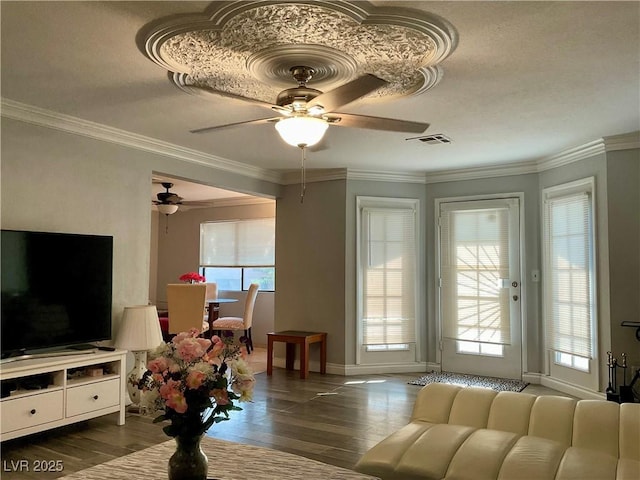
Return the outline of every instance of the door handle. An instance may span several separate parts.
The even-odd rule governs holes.
[[[512,297],[514,301],[517,301],[519,297],[517,296],[519,295],[513,295],[513,297]]]

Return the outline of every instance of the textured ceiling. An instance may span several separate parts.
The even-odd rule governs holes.
[[[364,2],[317,2],[309,3],[237,2],[229,4],[218,2],[200,16],[173,16],[158,20],[142,30],[140,36],[144,38],[144,49],[149,58],[170,71],[188,75],[188,81],[178,82],[207,88],[215,92],[232,94],[272,103],[281,89],[295,86],[289,69],[302,65],[314,68],[313,88],[329,89],[367,73],[387,80],[388,84],[368,96],[375,97],[397,96],[423,92],[435,85],[440,77],[440,71],[436,66],[450,54],[456,45],[455,29],[444,20],[416,10],[378,8]]]
[[[361,99],[347,106],[350,113],[431,123],[426,133],[448,135],[452,143],[431,145],[406,140],[407,135],[351,128],[330,127],[321,145],[308,155],[308,168],[344,168],[377,172],[418,173],[491,166],[536,160],[607,136],[640,130],[640,2],[472,2],[373,1],[370,6],[392,9],[414,9],[416,17],[438,18],[454,29],[456,44],[437,65],[443,77],[422,94]],[[31,106],[140,135],[211,155],[211,162],[226,161],[269,172],[295,170],[299,165],[299,152],[281,141],[271,124],[246,126],[198,135],[188,133],[191,129],[264,117],[264,108],[221,95],[193,96],[175,86],[165,67],[151,61],[144,51],[145,36],[152,23],[176,15],[199,18],[218,7],[207,2],[54,2],[2,2],[1,7],[1,94],[4,101]],[[281,24],[290,37],[299,17]],[[262,86],[266,98],[282,87],[275,84]],[[402,47],[402,40],[390,48]],[[271,5],[271,14],[279,7]]]

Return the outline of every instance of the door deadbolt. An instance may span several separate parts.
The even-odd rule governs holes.
[[[511,285],[515,288],[518,287],[518,283],[517,281],[513,281]]]

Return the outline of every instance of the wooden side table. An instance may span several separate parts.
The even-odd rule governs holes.
[[[319,342],[321,343],[320,368],[320,374],[326,374],[326,332],[316,332],[298,331],[288,330],[290,331],[273,332],[267,333],[268,341],[267,364],[267,376],[272,375],[273,365],[273,343],[277,341],[280,342],[286,342],[286,370],[294,370],[294,365],[296,345],[300,345],[300,379],[307,379],[309,372],[309,344]]]

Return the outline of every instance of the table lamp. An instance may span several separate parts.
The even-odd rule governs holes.
[[[157,310],[154,305],[125,306],[122,320],[115,343],[116,347],[131,351],[135,357],[133,369],[129,373],[127,377],[127,389],[133,405],[139,407],[140,401],[140,391],[137,387],[138,381],[146,371],[147,351],[155,348],[160,345],[163,341]]]

